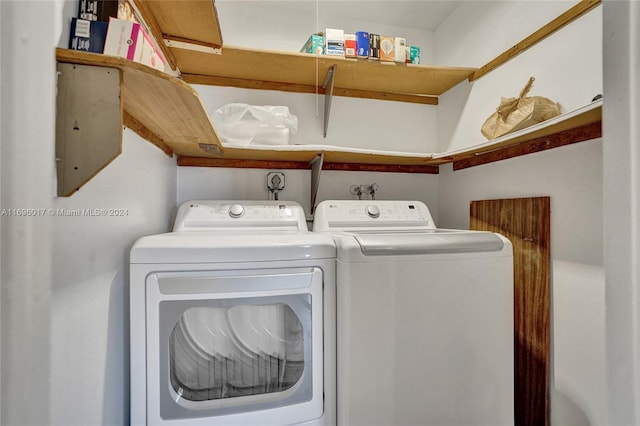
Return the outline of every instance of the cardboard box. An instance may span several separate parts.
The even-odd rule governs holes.
[[[92,21],[75,18],[72,18],[69,43],[69,49],[98,53],[103,53],[107,31],[107,22]]]
[[[338,29],[333,29],[327,28],[325,32],[325,54],[335,56],[344,56],[344,30]]]
[[[379,60],[380,35],[370,33],[369,36],[369,54],[368,58],[374,60]]]
[[[380,36],[380,54],[379,52],[380,61],[385,61],[390,62],[394,61],[394,38],[387,36]]]
[[[395,37],[394,44],[394,62],[405,63],[406,59],[406,39],[401,37]]]
[[[359,58],[369,58],[369,33],[364,31],[357,31],[356,34],[356,56]]]
[[[415,64],[420,64],[420,48],[416,46],[411,46],[410,49],[410,63]]]
[[[356,35],[354,34],[345,34],[344,36],[345,50],[345,57],[350,57],[355,58],[356,56]]]
[[[79,0],[78,5],[78,17],[81,19],[93,21],[99,21],[108,22],[110,17],[118,17],[118,12],[119,0]]]
[[[140,24],[113,18],[110,18],[103,54],[121,57],[164,71],[164,61],[156,48],[154,43]]]
[[[301,53],[308,53],[321,55],[324,54],[324,36],[321,34],[312,34],[307,41],[300,50]]]

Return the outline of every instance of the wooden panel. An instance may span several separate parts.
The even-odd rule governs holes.
[[[172,145],[176,154],[182,157],[203,157],[234,160],[284,161],[307,162],[315,158],[320,150],[316,149],[300,150],[280,150],[224,147],[224,156],[203,152],[198,146],[191,144],[183,144],[177,143]],[[358,152],[332,151],[330,146],[324,146],[322,150],[325,156],[325,162],[334,163],[371,164],[409,166],[433,166],[431,156],[411,156],[372,154]]]
[[[474,81],[510,60],[570,23],[600,4],[602,0],[581,0],[579,3],[509,49],[477,70],[469,77],[469,81]]]
[[[373,61],[312,55],[303,53],[289,53],[224,46],[221,55],[192,50],[176,48],[172,49],[182,73],[188,74],[230,78],[257,82],[280,83],[315,87],[320,86],[329,68],[335,63],[338,67],[335,83],[336,88],[388,93],[428,95],[437,96],[464,80],[475,70],[474,68],[444,67]]]
[[[136,3],[146,3],[142,8],[151,12],[162,32],[164,38],[171,38],[194,42],[195,44],[206,45],[213,47],[222,47],[223,41],[214,0],[136,0]]]
[[[589,126],[592,130],[594,135],[597,134],[597,123],[600,123],[602,118],[602,101],[598,101],[586,106],[522,130],[479,144],[474,145],[464,149],[446,152],[433,156],[446,162],[456,161],[486,153],[496,151],[502,148],[538,140],[543,140],[556,138],[559,134],[586,126],[595,123],[595,126]]]
[[[56,126],[57,192],[59,196],[70,196],[119,155],[122,149],[122,131],[121,72],[116,68],[99,67],[71,64],[58,64],[58,81],[56,105]]]
[[[249,80],[234,78],[186,74],[182,73],[181,78],[186,82],[192,84],[199,84],[262,90],[274,90],[299,93],[325,94],[325,90],[321,87],[317,87],[312,85],[285,83],[287,82],[274,82],[253,80]],[[405,102],[432,105],[438,105],[438,97],[434,96],[377,92],[379,91],[333,88],[333,95],[338,96],[381,100]]]
[[[253,159],[208,158],[194,157],[178,157],[178,166],[213,167],[241,168],[282,169],[311,169],[310,161],[257,160]],[[420,165],[375,164],[349,163],[331,163],[323,162],[323,170],[388,172],[399,173],[413,173],[438,174],[440,169],[436,166]]]
[[[602,128],[600,121],[564,131],[552,135],[534,139],[514,145],[508,146],[484,153],[479,153],[472,157],[459,160],[453,162],[453,169],[458,170],[529,154],[597,138],[602,137]]]
[[[155,136],[155,143],[161,142],[171,147],[177,155],[182,155],[181,149],[187,147],[199,150],[200,144],[216,147],[221,150],[219,138],[197,92],[188,84],[179,79],[141,64],[121,58],[64,49],[56,49],[58,62],[69,62],[90,65],[109,66],[122,69],[123,77],[122,99],[125,111],[141,126],[136,128],[136,132],[149,132]]]
[[[519,426],[532,426],[549,425],[549,356],[550,230],[550,197],[537,197],[531,198],[471,201],[470,209],[470,228],[476,230],[486,230],[500,233],[511,240],[514,251],[514,315],[515,337],[515,424]]]

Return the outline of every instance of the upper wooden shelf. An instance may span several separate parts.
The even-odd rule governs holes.
[[[323,80],[331,66],[337,65],[333,94],[337,96],[345,96],[433,104],[437,104],[437,97],[473,74],[477,68],[443,67],[331,57],[322,55],[252,49],[223,45],[222,36],[214,0],[165,0],[161,1],[143,0],[134,0],[173,68],[177,67],[186,82],[193,83],[309,93],[322,93]]]
[[[175,47],[171,49],[184,80],[191,83],[311,93],[323,93],[321,86],[330,67],[336,65],[333,95],[344,96],[432,104],[437,104],[437,97],[467,78],[474,72],[476,68],[433,66],[376,61],[300,53],[271,51],[229,46],[224,45],[220,54]]]

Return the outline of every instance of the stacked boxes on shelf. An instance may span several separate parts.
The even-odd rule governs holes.
[[[420,48],[416,46],[408,46],[404,37],[391,37],[363,31],[352,33],[345,33],[344,30],[327,28],[324,33],[312,34],[299,52],[354,58],[377,60],[385,62],[407,63],[420,64]]]
[[[86,51],[122,57],[164,71],[164,58],[144,27],[140,23],[127,0],[79,0],[78,17],[72,18],[69,45],[69,49]]]
[[[105,43],[109,18],[118,15],[119,0],[79,0],[78,5],[78,18],[72,18],[69,45],[69,49],[86,51],[96,53],[102,53]]]

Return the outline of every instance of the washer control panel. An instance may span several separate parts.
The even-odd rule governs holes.
[[[343,230],[364,228],[387,229],[410,228],[435,229],[434,222],[426,205],[419,201],[360,200],[333,200],[321,202],[316,208],[313,231]]]
[[[183,203],[179,208],[174,225],[173,231],[200,231],[210,229],[238,228],[263,229],[272,229],[276,228],[302,230],[308,230],[305,215],[301,206],[295,202],[267,201],[228,201],[206,200],[194,200]]]

